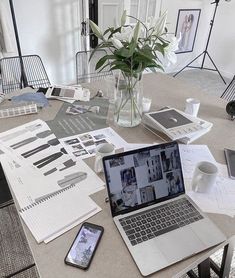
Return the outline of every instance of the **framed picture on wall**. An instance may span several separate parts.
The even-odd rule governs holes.
[[[178,12],[178,16],[176,26],[175,36],[178,38],[181,36],[181,40],[180,40],[178,49],[175,53],[180,53],[191,52],[193,51],[196,35],[200,16],[201,10],[202,9],[180,9]]]

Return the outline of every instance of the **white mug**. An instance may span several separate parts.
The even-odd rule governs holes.
[[[97,172],[98,173],[103,171],[102,160],[103,157],[106,156],[110,155],[115,153],[115,150],[113,145],[109,143],[105,143],[98,145],[98,146],[96,150],[96,154],[94,168],[95,172]]]
[[[218,174],[218,169],[216,165],[210,162],[206,161],[203,161],[198,163],[194,171],[194,173],[192,183],[192,190],[196,192],[209,192],[214,184],[216,180],[216,178]]]
[[[185,113],[186,113],[193,116],[193,117],[197,117],[197,116],[199,109],[200,105],[200,101],[194,98],[190,98],[186,99]]]

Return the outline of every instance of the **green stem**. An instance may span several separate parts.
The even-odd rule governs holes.
[[[138,81],[140,81],[141,77],[135,78],[134,79],[132,75],[126,77],[125,73],[121,72],[124,78],[126,86],[126,94],[123,93],[125,92],[121,92],[121,101],[119,106],[118,104],[118,108],[116,112],[115,113],[117,116],[117,122],[119,121],[120,117],[120,113],[121,111],[130,100],[130,121],[132,126],[135,118],[139,115],[141,118],[141,113],[137,103],[137,100],[135,96],[135,87]],[[125,99],[124,97],[125,95]]]

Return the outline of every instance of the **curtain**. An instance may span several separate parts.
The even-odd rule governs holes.
[[[11,15],[10,9],[9,2],[8,0],[0,0],[0,56],[5,56],[9,53],[16,53],[16,46],[15,37]]]

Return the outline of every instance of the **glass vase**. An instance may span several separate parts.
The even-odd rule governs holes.
[[[116,91],[114,107],[114,120],[117,125],[124,127],[134,127],[140,124],[142,116],[142,107],[143,89],[143,85],[141,75],[139,75],[136,77],[131,76],[127,76],[123,73],[119,75],[116,86]]]

